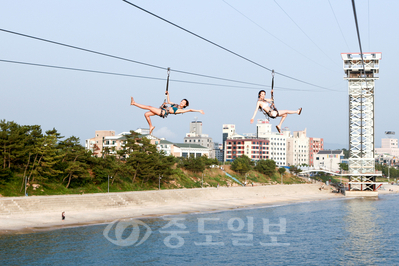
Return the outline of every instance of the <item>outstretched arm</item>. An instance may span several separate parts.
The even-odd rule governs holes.
[[[253,123],[254,121],[254,119],[259,108],[260,102],[261,101],[258,101],[256,107],[255,111],[252,118],[251,117],[250,123]]]
[[[180,109],[178,110],[177,110],[176,114],[184,113],[189,112],[198,112],[202,114],[204,114],[204,111],[202,110],[189,109],[185,110]]]
[[[169,93],[167,90],[165,93],[167,96],[167,103],[171,105],[175,103],[170,102]]]

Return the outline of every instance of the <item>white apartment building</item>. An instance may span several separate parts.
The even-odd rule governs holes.
[[[197,144],[178,143],[174,143],[174,153],[175,157],[183,157],[185,158],[193,156],[193,157],[198,158],[196,157],[206,156],[210,159],[210,153],[209,155],[210,150],[207,148]]]
[[[333,172],[337,172],[340,170],[339,165],[344,158],[344,154],[342,150],[336,150],[332,151],[328,150],[322,150],[315,154],[315,160],[314,167],[332,171]]]
[[[281,130],[283,131],[281,134],[277,132],[272,132],[272,124],[268,120],[264,119],[257,119],[257,139],[264,139],[269,141],[268,145],[270,150],[269,153],[269,158],[275,161],[277,166],[281,167],[287,165],[287,140],[289,136],[289,131]]]
[[[257,129],[256,136],[253,134],[244,134],[247,136],[236,134],[235,125],[223,125],[224,151],[225,157],[225,161],[232,161],[238,156],[244,154],[253,160],[270,159],[274,160],[278,166],[282,166],[286,165],[286,142],[290,132],[286,131],[281,134],[272,132],[272,126],[269,121],[260,119],[257,122]]]
[[[209,149],[198,144],[177,143],[173,143],[166,140],[160,140],[159,144],[157,145],[157,149],[160,151],[164,151],[167,156],[171,155],[177,157],[182,157],[186,158],[189,156],[197,157],[206,156],[209,158],[210,154],[209,153]]]
[[[386,138],[381,140],[381,148],[375,148],[375,155],[377,156],[383,154],[387,154],[398,157],[399,156],[398,139],[388,138]]]
[[[254,160],[267,159],[271,159],[275,161],[278,166],[303,165],[303,164],[310,165],[310,150],[313,152],[320,149],[323,149],[323,139],[308,138],[306,130],[300,131],[294,131],[292,136],[288,128],[283,128],[282,133],[272,132],[273,125],[267,120],[258,118],[256,126],[256,134],[249,133],[242,135],[237,134],[236,131],[235,125],[231,124],[227,124],[223,125],[224,153],[225,157],[224,158],[225,161],[231,161],[238,156],[244,154]],[[316,141],[320,142],[321,139],[321,145],[314,146]],[[310,143],[312,143],[312,148],[311,150]],[[247,147],[251,149],[246,151]]]
[[[309,137],[306,136],[306,129],[302,131],[294,131],[293,135],[288,138],[287,139],[287,166],[296,165],[300,165],[304,164],[309,165]]]

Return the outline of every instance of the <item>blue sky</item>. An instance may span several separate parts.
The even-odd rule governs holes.
[[[152,120],[155,126],[154,135],[181,143],[195,117],[203,122],[203,132],[218,142],[222,140],[222,124],[236,124],[238,133],[255,133],[256,125],[250,123],[260,86],[230,82],[179,73],[175,70],[265,85],[268,93],[271,79],[269,71],[185,32],[120,0],[94,1],[22,1],[0,1],[0,28],[149,64],[162,68],[156,68],[69,48],[0,31],[1,44],[0,59],[149,77],[139,78],[83,72],[0,62],[1,92],[0,118],[26,125],[39,124],[45,130],[55,128],[66,137],[74,135],[83,141],[94,136],[94,130],[114,130],[118,133],[147,126],[143,110],[129,105],[131,95],[140,103],[159,107],[164,98],[167,66],[172,68],[169,88],[171,101],[177,102],[186,97],[193,109],[204,109],[205,115],[190,113],[176,116],[170,115],[166,120],[155,116]],[[314,86],[279,75],[275,77],[275,104],[280,109],[294,110],[303,107],[302,116],[290,115],[283,124],[292,131],[307,129],[309,137],[323,137],[329,148],[348,147],[348,85],[344,78],[341,53],[359,52],[359,48],[352,8],[351,0],[259,1],[214,0],[210,1],[131,1],[131,2],[265,67],[290,77],[318,86]],[[378,148],[386,130],[399,131],[397,122],[393,119],[397,98],[396,84],[398,47],[397,19],[398,1],[376,0],[357,0],[356,4],[363,52],[382,52],[380,79],[376,81],[375,98],[375,141]],[[263,118],[259,112],[255,118]]]

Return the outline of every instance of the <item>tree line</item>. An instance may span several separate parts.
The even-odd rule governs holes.
[[[0,120],[0,185],[6,184],[12,180],[19,180],[22,192],[26,179],[31,183],[57,183],[69,188],[85,186],[87,184],[99,184],[107,182],[109,176],[113,176],[112,183],[121,179],[128,180],[133,183],[153,183],[158,182],[158,176],[163,175],[163,182],[168,181],[177,170],[175,166],[197,172],[203,171],[208,166],[219,162],[215,159],[209,159],[205,157],[197,158],[177,158],[171,155],[167,156],[163,151],[159,152],[155,145],[151,144],[149,139],[142,137],[132,130],[130,135],[126,135],[125,147],[113,154],[108,150],[103,150],[103,157],[93,157],[91,151],[84,148],[80,143],[80,138],[73,136],[65,139],[55,128],[44,132],[39,125],[20,125],[12,121]]]
[[[244,155],[238,157],[231,163],[231,167],[230,169],[241,174],[247,174],[250,170],[254,170],[270,177],[278,172],[280,175],[285,173],[286,168],[282,167],[278,168],[275,161],[270,159],[255,161],[251,160],[248,156]],[[296,166],[290,166],[289,169],[291,173],[299,174],[302,170]]]

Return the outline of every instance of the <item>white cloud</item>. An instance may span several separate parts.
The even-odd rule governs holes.
[[[154,130],[153,135],[159,138],[165,138],[167,140],[175,139],[177,136],[177,135],[166,127],[163,127],[157,130],[157,129]]]

